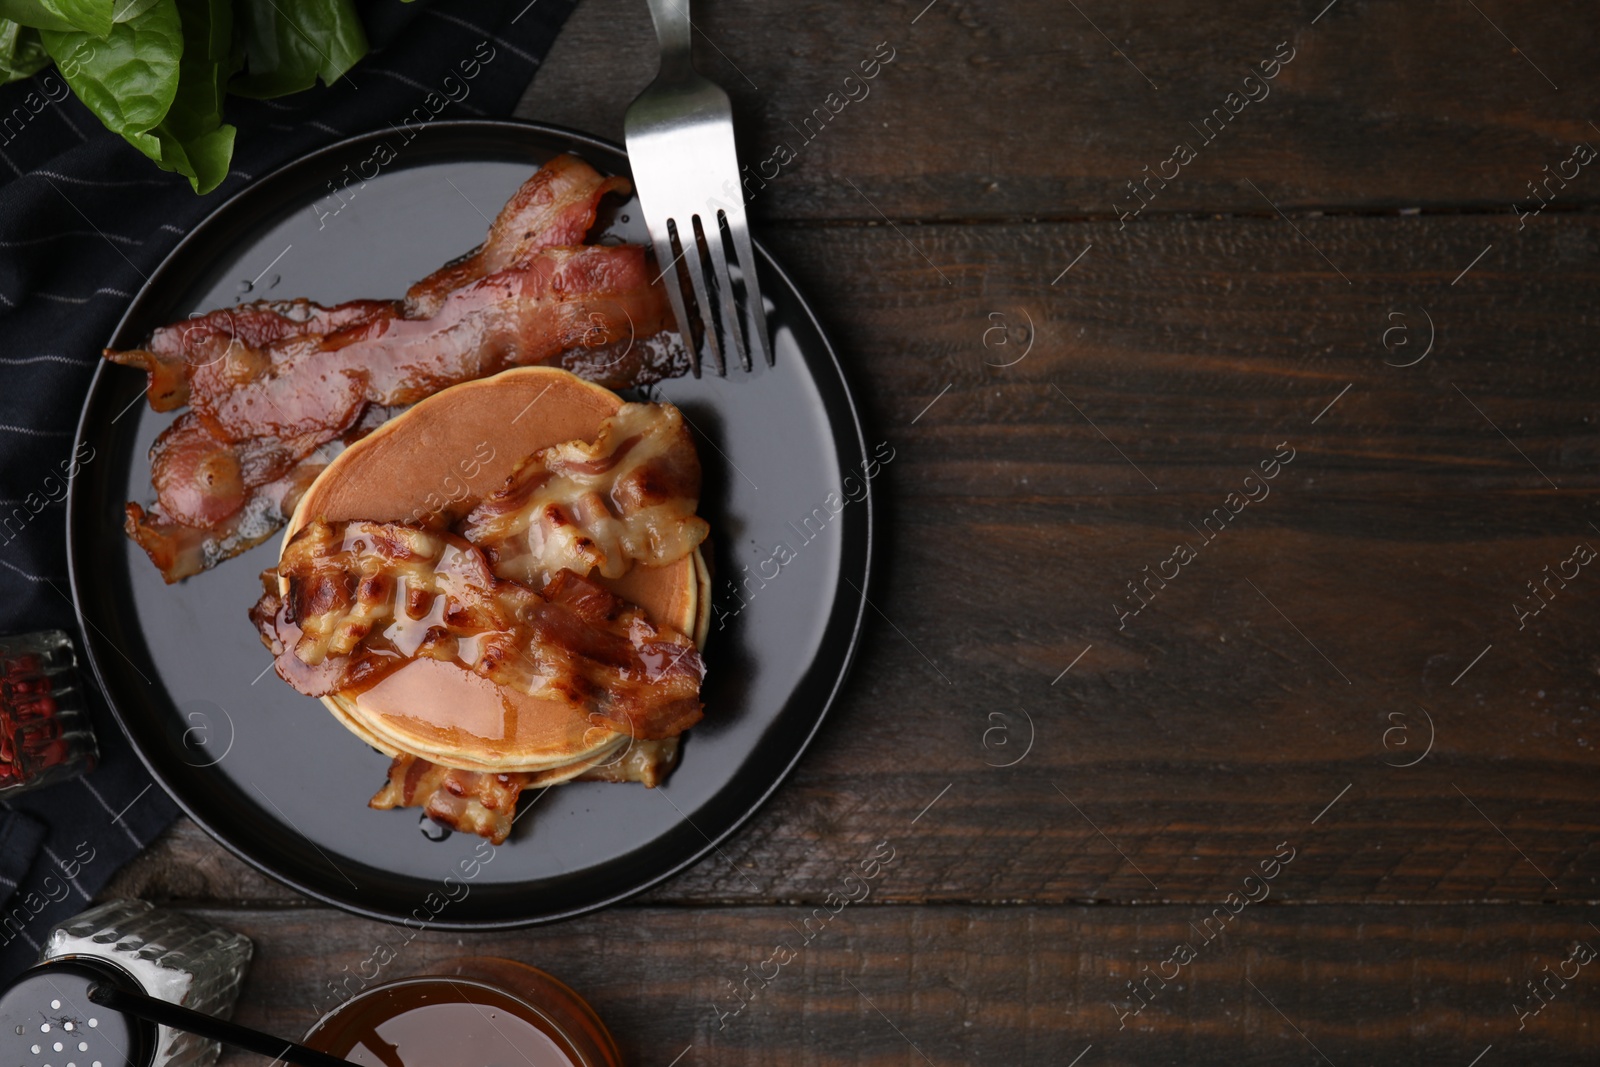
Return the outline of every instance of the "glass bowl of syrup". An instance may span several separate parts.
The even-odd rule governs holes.
[[[438,973],[391,981],[365,990],[325,1015],[304,1038],[307,1045],[367,1067],[623,1067],[615,1040],[589,1005],[568,986],[547,973],[515,961],[493,958],[465,958],[443,962]]]

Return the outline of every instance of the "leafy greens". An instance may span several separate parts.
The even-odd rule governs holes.
[[[367,53],[367,39],[351,0],[0,0],[0,84],[28,77],[53,62],[71,90],[112,132],[117,133],[162,168],[186,176],[197,193],[210,192],[227,176],[236,128],[223,122],[224,98],[228,92],[255,98],[277,97],[311,88],[318,79],[330,85]]]

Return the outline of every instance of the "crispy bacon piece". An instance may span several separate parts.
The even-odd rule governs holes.
[[[631,190],[631,182],[621,177],[602,178],[590,167],[573,155],[560,155],[545,164],[513,195],[493,222],[484,244],[409,288],[404,303],[406,318],[424,318],[433,316],[451,291],[516,264],[545,248],[580,245],[595,222],[600,202],[611,191],[626,196]]]
[[[639,246],[579,246],[607,193],[629,189],[625,179],[602,177],[574,156],[550,161],[522,186],[496,219],[483,246],[414,285],[404,301],[356,301],[328,308],[304,300],[256,303],[218,310],[156,331],[145,349],[106,353],[106,359],[146,370],[148,402],[159,412],[190,405],[193,411],[164,431],[151,453],[156,506],[128,505],[126,528],[172,583],[263,541],[284,520],[316,452],[358,435],[376,406],[406,406],[443,388],[519,365],[555,363],[617,389],[660,380],[687,370],[687,353],[661,336],[672,322],[662,293]]]
[[[576,781],[627,782],[639,782],[650,788],[656,788],[677,763],[681,740],[676,737],[645,740],[634,738],[621,751],[586,769],[572,780]]]
[[[380,319],[395,317],[422,319],[433,317],[453,290],[518,264],[545,248],[581,245],[595,222],[601,200],[611,192],[627,195],[632,185],[623,177],[604,178],[575,156],[559,155],[545,164],[521,186],[496,217],[483,244],[412,285],[404,301],[356,300],[328,308],[304,299],[256,302],[211,311],[156,330],[145,348],[125,351],[105,350],[106,359],[148,372],[147,396],[153,411],[171,411],[188,403],[189,378],[197,368],[209,365],[236,346],[259,350],[297,337],[322,337]]]
[[[515,820],[514,810],[522,789],[545,780],[543,775],[522,772],[484,773],[447,768],[409,754],[393,758],[384,786],[368,801],[371,808],[382,810],[418,806],[437,823],[459,831],[475,833],[498,845],[505,841]],[[644,741],[634,740],[616,755],[576,775],[575,781],[640,782],[650,788],[657,787],[677,760],[679,741],[678,737]]]
[[[498,846],[509,836],[518,797],[531,776],[521,773],[482,773],[444,767],[410,755],[400,755],[393,760],[385,784],[369,802],[371,808],[385,810],[401,807],[421,807],[434,821],[454,829],[479,834]]]
[[[264,541],[284,525],[299,500],[326,462],[307,460],[295,466],[283,476],[253,490],[248,499],[247,506],[212,526],[198,527],[176,522],[165,514],[158,502],[148,510],[133,501],[125,506],[124,532],[144,550],[169,583],[197,574]]]
[[[360,404],[408,405],[458,382],[484,377],[512,366],[539,364],[581,345],[613,343],[635,331],[643,337],[660,331],[667,324],[668,310],[652,282],[643,247],[635,246],[585,246],[538,251],[528,262],[480,279],[450,293],[435,315],[427,319],[385,318],[320,339],[301,339],[266,354],[240,350],[191,379],[191,404],[215,435],[235,442],[267,434],[283,437],[336,432]]]
[[[174,411],[189,402],[189,378],[196,369],[214,363],[236,345],[258,350],[287,339],[304,335],[321,336],[378,318],[399,314],[399,305],[392,301],[358,300],[328,308],[303,299],[255,302],[214,310],[156,330],[144,349],[121,351],[106,348],[103,355],[110,361],[147,371],[147,399],[153,411]]]
[[[505,485],[484,499],[462,522],[458,531],[484,551],[498,577],[541,586],[564,568],[585,575],[595,571],[608,578],[620,578],[636,561],[648,566],[662,566],[688,555],[708,536],[709,524],[696,515],[702,474],[695,445],[677,408],[669,404],[627,403],[603,421],[594,442],[573,441],[546,448],[520,462]]]
[[[336,438],[300,455],[292,445],[271,437],[233,444],[215,439],[194,412],[181,414],[152,445],[152,479],[159,497],[149,509],[133,501],[125,506],[124,533],[141,546],[169,583],[197,574],[266,540],[286,523],[303,494],[340,448],[373,430],[390,416],[387,409],[369,406],[359,421]]]
[[[572,571],[562,571],[540,591],[494,576],[482,552],[459,536],[393,523],[318,521],[305,526],[287,545],[277,567],[289,588],[280,598],[275,574],[264,574],[264,594],[250,613],[284,680],[308,696],[366,689],[411,658],[425,656],[454,662],[500,685],[586,710],[591,721],[645,739],[675,736],[702,717],[699,690],[705,667],[691,639],[671,629],[654,627],[640,610]]]

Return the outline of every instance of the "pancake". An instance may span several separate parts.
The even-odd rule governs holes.
[[[602,422],[622,405],[617,394],[553,367],[529,367],[454,386],[418,403],[342,452],[307,490],[285,530],[284,545],[309,521],[414,521],[437,515],[453,523],[506,480],[517,463],[539,449],[571,440],[594,440]],[[411,754],[445,766],[488,772],[545,772],[558,781],[603,761],[627,741],[626,735],[608,727],[592,725],[583,709],[501,687],[453,663],[423,658],[408,663],[359,694],[344,690],[321,699],[337,719],[365,742],[389,755]],[[619,579],[593,578],[619,596],[641,608],[654,625],[671,627],[703,643],[710,615],[709,573],[698,550],[664,568],[635,565]]]

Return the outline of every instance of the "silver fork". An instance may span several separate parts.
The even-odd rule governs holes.
[[[672,274],[665,285],[696,376],[700,375],[700,354],[678,272],[680,262],[687,274],[703,335],[721,376],[726,373],[722,346],[730,346],[746,371],[751,370],[750,349],[764,355],[769,367],[773,362],[742,194],[729,97],[722,88],[700,75],[692,64],[689,0],[648,0],[661,51],[659,75],[631,104],[625,118],[626,144],[640,202],[662,274]],[[724,226],[735,250],[747,318],[741,318],[723,237]],[[710,288],[714,287],[719,311],[713,312]],[[705,260],[709,259],[713,275],[708,287]]]

